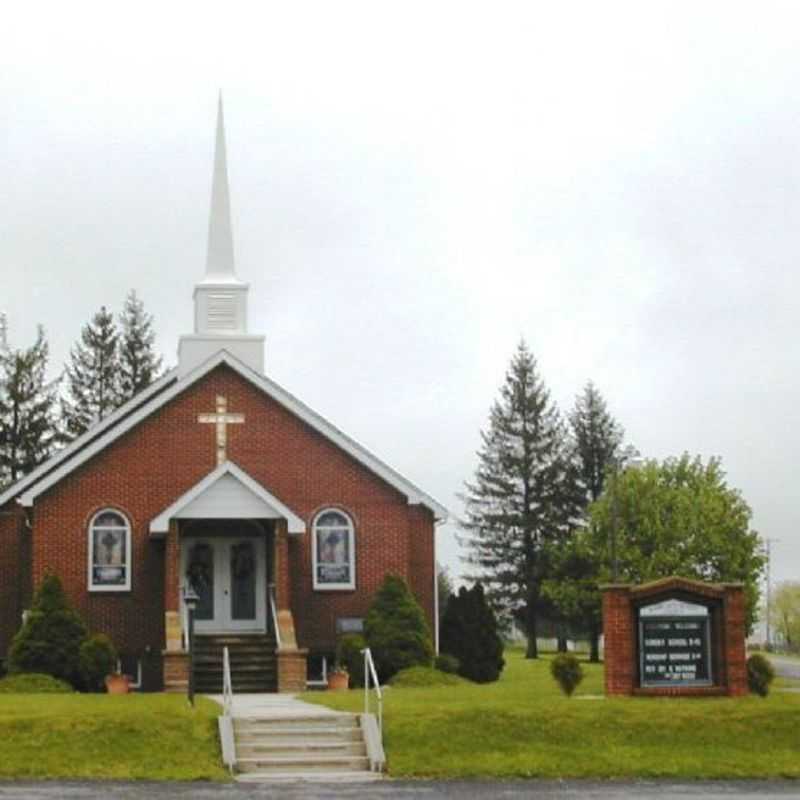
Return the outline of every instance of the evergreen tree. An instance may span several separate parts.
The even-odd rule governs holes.
[[[552,603],[565,623],[575,632],[588,635],[590,642],[590,661],[599,661],[599,639],[602,627],[600,594],[597,583],[600,566],[594,557],[585,537],[577,536],[566,551],[558,554],[556,568],[544,588],[544,593]],[[575,456],[586,491],[585,506],[602,496],[606,477],[620,465],[623,430],[609,412],[604,398],[590,380],[576,400],[569,419]],[[566,650],[566,640],[559,639],[559,650]]]
[[[440,625],[448,604],[451,597],[454,593],[453,583],[447,567],[442,565],[437,562],[436,566],[437,572],[438,617]]]
[[[497,681],[505,663],[503,657],[503,643],[498,633],[495,615],[486,600],[481,584],[477,583],[472,589],[461,588],[458,593],[450,598],[440,631],[440,650],[457,658],[459,663],[458,674],[470,680],[481,683]]]
[[[66,368],[68,398],[62,400],[62,414],[65,424],[64,438],[68,441],[77,437],[98,421],[107,416],[120,405],[119,346],[119,336],[112,314],[103,306],[82,330],[81,340],[72,347],[70,363]]]
[[[364,637],[372,652],[380,682],[385,684],[396,673],[403,669],[417,665],[430,666],[433,658],[433,649],[430,630],[422,609],[402,578],[388,574],[376,594],[365,619]]]
[[[551,550],[563,547],[581,518],[584,492],[570,448],[566,429],[537,370],[536,360],[522,341],[508,370],[499,398],[491,408],[488,431],[482,432],[482,446],[478,453],[479,462],[473,482],[467,482],[463,497],[466,509],[464,542],[470,551],[468,561],[478,568],[477,578],[485,584],[488,596],[496,610],[519,617],[528,639],[527,658],[537,658],[537,620],[543,599],[541,588],[550,568]]]
[[[26,672],[44,673],[67,681],[78,687],[82,682],[80,647],[88,634],[85,625],[66,599],[60,579],[51,573],[44,578],[34,600],[26,621],[12,641],[8,656],[9,673]]]
[[[43,330],[40,325],[35,343],[30,348],[14,350],[4,346],[0,347],[0,487],[15,482],[48,458],[55,444],[57,432],[55,418],[57,381],[47,381],[49,349]]]
[[[596,501],[602,493],[605,477],[618,458],[623,438],[623,430],[609,412],[605,400],[590,380],[584,389],[583,394],[576,398],[575,406],[569,416],[569,420],[582,478],[587,490],[589,502]]]
[[[122,333],[119,352],[120,396],[120,403],[125,402],[152,383],[157,378],[162,366],[162,358],[156,355],[154,349],[155,335],[152,316],[145,312],[143,303],[138,297],[134,289],[128,294],[120,319],[120,326]]]

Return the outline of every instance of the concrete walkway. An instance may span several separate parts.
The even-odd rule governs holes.
[[[288,719],[308,717],[336,716],[342,714],[325,707],[300,700],[294,695],[286,694],[242,694],[233,694],[232,717],[237,718],[257,718]],[[204,695],[222,706],[224,696],[220,695]]]

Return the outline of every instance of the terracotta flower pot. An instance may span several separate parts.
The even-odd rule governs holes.
[[[129,678],[127,675],[119,674],[111,674],[106,676],[105,683],[108,694],[125,694],[129,693]]]
[[[345,672],[333,672],[328,675],[328,690],[347,690],[349,687],[349,674]]]

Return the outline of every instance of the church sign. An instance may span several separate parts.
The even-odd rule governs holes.
[[[642,606],[639,613],[640,685],[644,687],[655,686],[711,686],[709,615],[707,606],[673,599]]]
[[[605,692],[609,695],[660,696],[697,696],[742,695],[748,693],[745,648],[746,608],[743,583],[715,583],[673,576],[641,584],[609,584],[602,587]]]

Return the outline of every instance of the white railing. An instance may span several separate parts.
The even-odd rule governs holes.
[[[188,609],[186,604],[183,599],[183,592],[182,590],[180,603],[181,615],[181,628],[182,644],[184,652],[189,652],[189,646],[188,637],[189,633],[188,629],[189,625],[188,614]]]
[[[232,711],[233,693],[230,666],[230,661],[228,647],[223,647],[223,711],[226,716],[230,716]]]
[[[227,647],[223,647],[223,715],[218,718],[218,723],[222,750],[223,762],[233,774],[236,763],[235,740],[232,715],[233,695],[230,666],[229,652]]]
[[[364,699],[365,703],[364,714],[370,714],[370,679],[372,679],[375,694],[377,702],[377,714],[378,730],[382,739],[382,730],[383,708],[382,694],[370,648],[365,648],[362,652],[364,656]]]
[[[270,611],[272,622],[276,643],[276,649],[280,651],[281,645],[280,631],[279,629],[277,613],[277,607],[275,595],[275,588],[273,584],[270,584],[268,593],[269,599]]]

